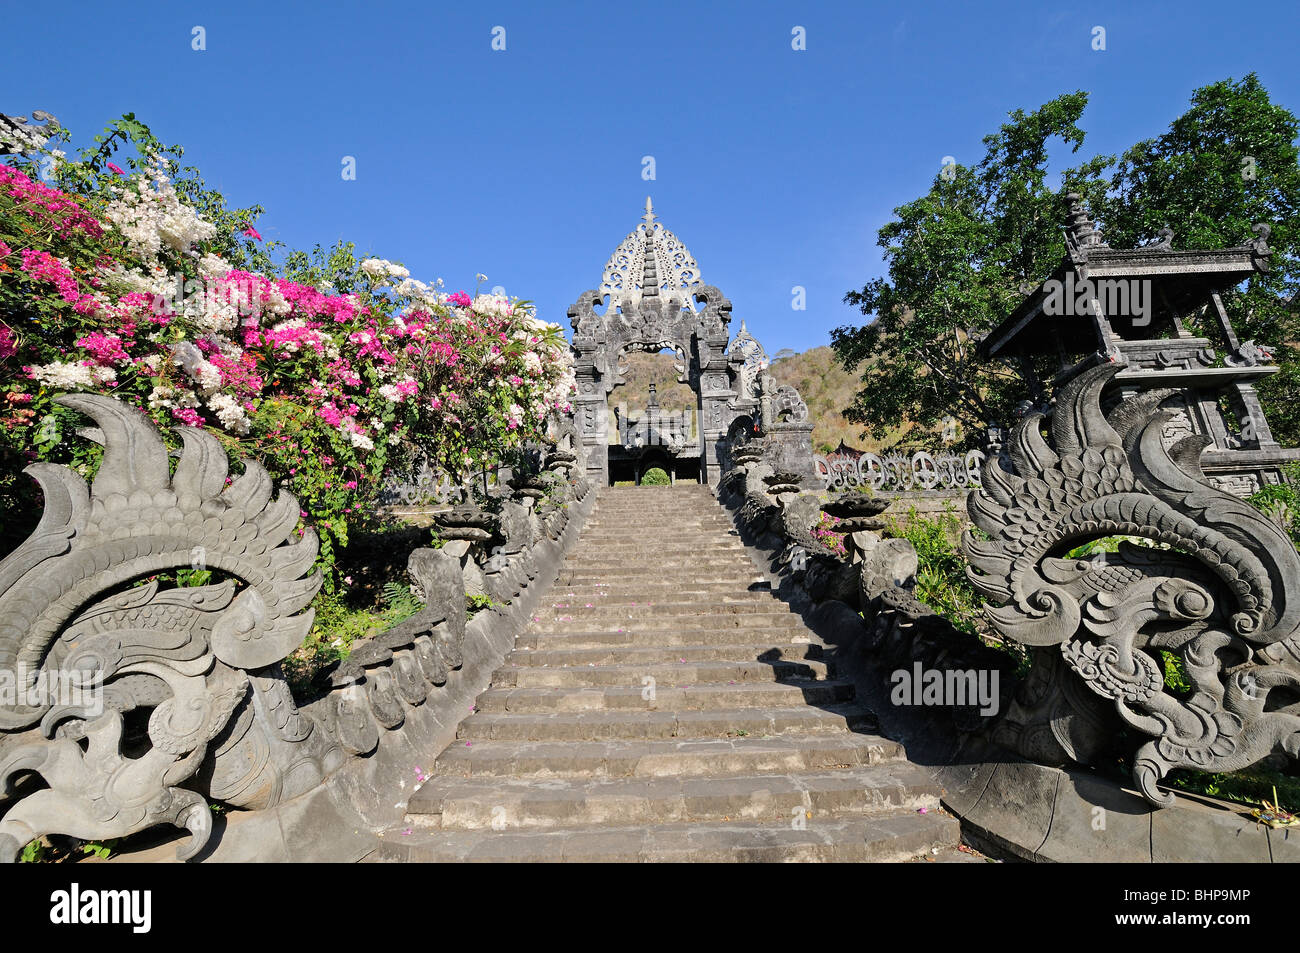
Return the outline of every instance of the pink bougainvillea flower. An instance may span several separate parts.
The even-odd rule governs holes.
[[[242,234],[248,237],[254,238],[256,240],[262,240],[262,236],[249,224],[243,231]]]
[[[115,164],[109,161],[106,166],[115,173],[120,176],[126,176],[124,170],[119,167]]]

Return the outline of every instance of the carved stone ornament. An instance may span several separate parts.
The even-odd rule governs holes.
[[[1222,773],[1247,767],[1276,752],[1300,756],[1300,556],[1286,534],[1264,514],[1208,481],[1198,462],[1207,438],[1190,434],[1166,449],[1162,436],[1170,415],[1157,409],[1161,391],[1127,397],[1104,416],[1099,403],[1101,391],[1121,367],[1102,364],[1062,386],[1044,438],[1042,413],[1029,414],[1014,427],[1007,444],[1014,473],[991,457],[985,461],[982,485],[967,498],[971,521],[991,538],[965,533],[962,543],[972,584],[989,600],[988,614],[999,633],[1030,647],[1035,660],[1017,715],[1021,751],[1029,757],[1047,757],[1053,749],[1086,764],[1123,725],[1149,739],[1132,755],[1132,776],[1145,797],[1156,806],[1169,806],[1174,797],[1156,786],[1175,767]],[[1137,538],[1146,545],[1121,543],[1117,552],[1070,559],[1068,553],[1088,542],[1114,536]],[[1162,652],[1179,658],[1192,689],[1175,695],[1165,684]]]
[[[611,306],[621,307],[638,305],[644,296],[659,295],[667,304],[695,309],[688,289],[701,283],[699,268],[693,256],[679,239],[655,220],[651,200],[647,197],[644,221],[620,243],[605,265],[600,292],[611,296]]]
[[[797,423],[807,422],[809,414],[807,406],[795,388],[789,385],[782,385],[776,389],[773,401],[776,420]]]
[[[740,329],[729,346],[729,353],[732,358],[741,362],[741,397],[759,399],[761,374],[767,369],[769,362],[768,355],[756,338],[748,330],[743,320]]]
[[[0,820],[0,860],[12,861],[22,845],[49,832],[102,841],[167,822],[190,830],[192,837],[177,850],[182,860],[205,846],[213,816],[202,792],[184,787],[205,765],[202,782],[243,805],[274,791],[286,799],[319,782],[329,746],[296,709],[277,665],[302,642],[314,619],[308,606],[322,582],[312,570],[319,546],[311,528],[298,535],[299,503],[288,491],[274,496],[270,477],[258,463],[246,459],[243,472],[227,485],[227,456],[218,439],[197,428],[177,427],[184,446],[173,475],[161,436],[146,416],[109,397],[77,393],[56,400],[94,419],[106,450],[91,485],[68,467],[38,462],[26,468],[44,490],[45,510],[34,534],[0,563],[0,670],[35,690],[0,700],[0,787],[13,798],[15,777],[33,771],[49,786],[37,791],[28,786]],[[164,588],[148,577],[180,569],[208,569],[221,581],[194,587]],[[293,744],[311,765],[299,770],[291,787],[268,752]],[[129,733],[123,716],[138,709],[149,713],[143,738]],[[56,686],[81,685],[80,693],[51,691]]]

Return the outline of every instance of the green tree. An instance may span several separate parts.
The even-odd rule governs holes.
[[[1274,102],[1253,72],[1238,82],[1230,78],[1196,90],[1187,109],[1161,136],[1137,143],[1120,157],[1107,194],[1095,197],[1092,208],[1102,226],[1106,242],[1115,247],[1132,247],[1148,240],[1164,227],[1173,229],[1175,248],[1212,248],[1240,245],[1253,238],[1252,226],[1260,222],[1270,226],[1271,268],[1223,296],[1241,341],[1252,339],[1276,348],[1281,372],[1259,387],[1275,437],[1288,446],[1300,443],[1300,358],[1296,351],[1300,327],[1292,300],[1300,277],[1300,224],[1295,219],[1300,206],[1300,165],[1296,143],[1298,124],[1295,114]]]
[[[888,277],[871,280],[862,290],[847,293],[844,300],[876,319],[865,326],[843,326],[832,332],[834,350],[849,371],[862,367],[862,388],[844,415],[879,435],[905,418],[929,427],[951,414],[973,441],[990,422],[1006,420],[1023,391],[1013,369],[980,361],[974,353],[977,341],[1017,304],[1023,284],[1040,280],[1056,265],[1064,251],[1060,236],[1064,192],[1079,190],[1091,197],[1104,191],[1099,173],[1113,160],[1101,156],[1065,173],[1060,191],[1046,185],[1048,144],[1058,138],[1077,152],[1085,136],[1077,123],[1088,101],[1085,92],[1062,95],[1029,114],[1017,109],[999,131],[984,138],[986,157],[975,167],[949,166],[936,175],[927,194],[895,210],[897,219],[881,228],[878,239],[888,265]]]
[[[1224,295],[1240,339],[1274,346],[1282,370],[1259,387],[1275,436],[1285,444],[1300,443],[1300,327],[1295,296],[1300,270],[1300,231],[1294,217],[1300,201],[1296,116],[1272,101],[1252,73],[1239,82],[1229,78],[1194,91],[1189,108],[1159,137],[1139,142],[1118,157],[1098,156],[1062,173],[1059,190],[1047,186],[1047,146],[1056,138],[1078,152],[1085,138],[1078,123],[1088,98],[1082,91],[1064,95],[1028,114],[1016,110],[998,132],[985,139],[986,156],[975,168],[953,167],[937,176],[926,195],[895,210],[897,219],[879,230],[889,274],[844,297],[876,320],[863,327],[845,326],[833,332],[834,348],[847,369],[863,368],[862,388],[844,415],[877,431],[906,418],[928,426],[950,413],[973,435],[988,421],[1008,421],[1013,404],[1026,395],[1011,368],[977,361],[972,343],[1015,308],[1025,284],[1036,285],[1060,262],[1065,250],[1061,235],[1066,192],[1081,192],[1107,243],[1118,248],[1147,244],[1165,227],[1173,228],[1175,248],[1212,248],[1240,245],[1253,238],[1252,225],[1263,222],[1271,226],[1272,269]]]

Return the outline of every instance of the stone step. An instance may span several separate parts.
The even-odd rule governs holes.
[[[853,683],[838,678],[827,651],[787,604],[777,599],[707,486],[599,490],[594,511],[549,593],[476,704],[407,806],[407,826],[387,832],[374,860],[665,860],[900,860],[945,856],[960,843],[957,822],[939,810],[940,789],[927,772],[906,760],[900,745],[874,734],[877,719],[855,699]]]
[[[453,745],[436,759],[433,775],[465,778],[514,776],[524,778],[557,777],[690,777],[831,770],[897,760],[904,756],[900,745],[877,735],[847,733],[830,735],[756,738],[567,742],[499,741],[482,742],[469,747]]]
[[[657,498],[645,495],[624,497],[606,494],[598,494],[596,500],[597,506],[629,509],[656,510],[681,506],[710,506],[720,510],[720,504],[712,493],[675,493]]]
[[[598,553],[585,552],[580,548],[565,558],[561,568],[583,568],[589,571],[604,571],[608,569],[639,569],[643,571],[658,573],[675,570],[685,573],[706,573],[711,570],[743,569],[752,567],[744,553],[707,552],[698,554],[676,553],[657,553],[649,550],[633,554],[611,556]]]
[[[731,820],[790,821],[798,808],[816,817],[828,815],[860,815],[902,810],[937,810],[942,790],[926,771],[907,762],[890,763],[820,772],[716,777],[602,778],[572,779],[458,778],[433,776],[412,796],[407,806],[407,819],[446,829],[481,829],[557,827],[584,824],[623,825]]]
[[[620,635],[630,633],[637,635],[635,641],[644,644],[676,644],[682,640],[682,633],[688,631],[702,631],[711,633],[698,641],[707,642],[723,639],[730,641],[749,641],[751,635],[737,636],[736,631],[783,631],[792,634],[803,628],[798,616],[762,612],[747,616],[714,615],[697,617],[684,615],[644,616],[621,615],[614,606],[601,614],[589,609],[586,616],[569,616],[562,614],[572,610],[557,610],[554,617],[538,616],[538,621],[530,624],[528,632],[540,636],[565,636],[591,633]]]
[[[806,818],[802,829],[793,828],[791,818],[778,822],[727,821],[702,824],[660,824],[620,828],[558,828],[518,831],[426,831],[404,826],[385,832],[382,845],[366,862],[525,862],[544,863],[567,862],[605,863],[670,862],[720,863],[803,862],[883,863],[903,861],[959,842],[959,823],[950,816],[932,812],[850,818]]]
[[[977,852],[969,848],[961,848],[957,846],[951,846],[933,845],[929,851],[915,858],[915,862],[954,863],[973,863],[984,864],[1001,862]]]
[[[656,682],[652,685],[635,684],[623,687],[606,686],[566,688],[544,687],[507,687],[490,689],[477,696],[476,707],[482,713],[503,712],[525,713],[599,711],[685,711],[752,708],[791,707],[801,704],[822,705],[850,701],[854,696],[853,684],[845,681],[761,682],[712,683]]]
[[[573,665],[558,667],[507,664],[494,673],[491,688],[539,688],[604,687],[640,686],[644,677],[654,678],[659,685],[678,685],[712,683],[739,683],[808,680],[824,680],[830,676],[830,665],[824,661],[783,659],[770,662],[717,660],[692,662],[680,661],[679,657],[666,661],[645,664]]]
[[[722,563],[726,561],[747,560],[748,556],[740,543],[715,545],[703,545],[696,547],[623,546],[587,547],[579,545],[567,558],[565,562],[603,562],[610,565],[632,564],[665,565],[680,564],[684,567],[701,563]]]
[[[583,538],[606,536],[625,539],[632,538],[686,537],[698,535],[702,529],[721,536],[735,537],[737,533],[733,522],[712,503],[708,511],[677,508],[663,518],[650,517],[644,511],[613,512],[598,508],[583,525],[581,533]]]
[[[581,541],[574,553],[605,557],[612,560],[649,554],[660,554],[677,557],[692,557],[706,554],[714,556],[720,555],[741,554],[745,552],[743,544],[738,540],[723,539],[717,540],[697,540],[690,542],[677,542],[650,540],[625,541],[621,542],[610,541],[593,544]]]
[[[653,487],[647,486],[614,486],[597,487],[598,497],[615,496],[625,496],[629,498],[659,494],[667,495],[700,493],[712,497],[713,493],[712,488],[706,484],[697,482],[680,482],[674,485]]]
[[[733,520],[715,504],[709,504],[707,509],[702,508],[676,507],[663,516],[632,510],[622,514],[597,507],[583,525],[581,531],[581,538],[606,537],[615,540],[673,538],[687,538],[698,535],[706,529],[710,536],[717,538],[737,538],[739,534]]]
[[[649,541],[664,538],[688,541],[692,538],[698,540],[706,534],[710,539],[739,539],[739,533],[732,521],[714,506],[711,512],[695,512],[676,510],[666,519],[651,517],[644,513],[610,514],[600,510],[595,511],[581,529],[581,539],[597,539],[608,542]]]
[[[756,589],[742,588],[724,584],[697,585],[685,582],[674,585],[670,584],[650,586],[629,584],[614,586],[605,585],[569,586],[549,593],[553,608],[557,602],[584,605],[598,602],[602,605],[641,605],[684,600],[697,600],[701,603],[714,603],[726,605],[757,605],[782,604],[767,588]]]
[[[671,646],[625,646],[621,645],[583,648],[532,649],[517,647],[505,659],[506,665],[518,668],[557,668],[573,666],[595,667],[620,665],[635,666],[718,661],[730,664],[748,664],[736,660],[755,660],[768,664],[779,662],[820,661],[826,650],[819,642],[775,644],[767,643],[738,644],[728,643],[706,644],[686,644]]]
[[[874,715],[860,705],[846,703],[817,707],[801,706],[784,708],[684,711],[590,711],[530,713],[475,712],[460,724],[455,745],[493,740],[532,741],[565,741],[639,739],[749,737],[805,733],[859,731],[873,731],[877,725]]]
[[[616,544],[646,540],[685,545],[699,542],[703,533],[697,528],[674,527],[661,532],[645,533],[642,527],[638,525],[608,528],[586,524],[583,529],[580,537],[583,545],[595,545]],[[720,541],[725,540],[739,541],[739,533],[727,526],[725,519],[715,526],[708,527],[708,535]],[[721,534],[714,531],[721,528]]]
[[[760,643],[769,642],[771,646],[796,642],[802,637],[810,637],[796,616],[792,616],[792,621],[785,625],[765,627],[749,626],[731,626],[708,628],[691,627],[644,629],[632,625],[618,626],[609,631],[576,629],[557,632],[536,632],[531,625],[516,641],[516,649],[562,649],[601,648],[623,646],[644,646],[667,647],[709,644],[733,644],[739,641]]]
[[[753,604],[749,602],[736,602],[728,604],[670,599],[658,601],[636,601],[620,606],[610,605],[603,602],[584,602],[570,601],[566,598],[553,598],[550,604],[539,608],[538,613],[566,615],[571,614],[575,617],[592,618],[613,612],[628,618],[648,618],[667,615],[672,615],[713,620],[713,617],[732,617],[740,619],[766,615],[799,616],[787,604],[770,596]]]
[[[801,624],[798,614],[765,606],[721,605],[709,606],[711,611],[695,613],[676,607],[656,611],[657,606],[591,604],[591,607],[561,603],[559,607],[538,608],[529,629],[537,633],[566,633],[572,631],[601,631],[621,628],[634,629],[650,638],[653,632],[679,629],[689,625],[714,629],[739,628],[773,628],[788,624]],[[746,610],[742,612],[722,611],[733,607]]]
[[[636,586],[643,583],[649,584],[676,585],[681,587],[701,585],[731,585],[738,591],[771,585],[753,568],[740,563],[726,568],[705,570],[700,568],[670,572],[663,569],[629,568],[624,567],[588,568],[561,567],[555,583],[555,589],[605,584],[611,586]]]

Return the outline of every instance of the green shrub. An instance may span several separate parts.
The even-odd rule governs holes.
[[[1289,535],[1293,543],[1300,548],[1300,495],[1295,487],[1300,480],[1300,463],[1283,466],[1285,481],[1279,484],[1269,485],[1248,497],[1247,500],[1279,524]]]
[[[886,528],[887,535],[908,540],[916,550],[918,561],[916,595],[940,616],[961,631],[981,639],[985,644],[1008,653],[1015,661],[1017,674],[1023,676],[1029,669],[1028,651],[1018,643],[1004,641],[993,632],[985,617],[981,598],[966,576],[966,560],[958,548],[963,525],[950,502],[942,514],[932,517],[921,516],[913,505],[904,518],[888,517]]]
[[[933,518],[921,516],[915,507],[911,507],[903,520],[889,517],[886,528],[889,535],[909,541],[916,550],[918,561],[916,594],[938,614],[949,620],[959,629],[970,634],[977,634],[984,626],[980,599],[965,574],[965,561],[957,546],[962,524],[950,505],[945,512]]]
[[[333,661],[346,658],[356,640],[378,634],[409,618],[423,607],[407,585],[390,581],[382,588],[381,605],[358,607],[350,604],[344,593],[322,593],[313,604],[316,613],[313,627],[301,646],[284,661],[283,665],[286,676],[296,697],[307,697],[319,673]]]
[[[670,485],[671,481],[667,472],[663,468],[655,467],[646,471],[642,476],[641,481],[641,485],[646,486],[665,486]]]

